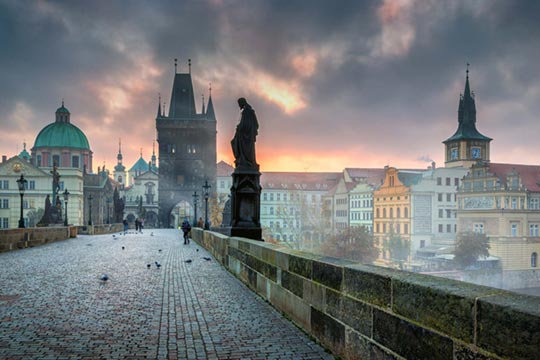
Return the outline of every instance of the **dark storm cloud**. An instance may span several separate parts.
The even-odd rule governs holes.
[[[207,93],[208,82],[214,82],[214,101],[219,121],[218,149],[225,153],[238,116],[235,97],[246,96],[253,104],[262,121],[259,148],[286,152],[329,153],[340,149],[353,158],[382,157],[398,165],[416,163],[421,156],[442,160],[442,141],[455,131],[459,94],[463,89],[466,63],[471,62],[471,84],[477,95],[479,131],[495,138],[494,146],[510,147],[518,143],[519,135],[508,136],[513,123],[519,129],[540,130],[537,120],[540,72],[534,61],[540,57],[539,36],[540,3],[535,1],[437,1],[427,0],[389,1],[128,1],[46,1],[24,2],[0,0],[0,119],[3,130],[11,130],[15,134],[34,134],[54,119],[54,110],[64,96],[76,124],[95,137],[89,139],[98,164],[105,159],[110,166],[114,161],[116,138],[126,138],[125,163],[136,160],[139,146],[145,147],[145,159],[152,142],[158,91],[168,103],[172,79],[172,59],[178,58],[180,71],[187,71],[186,58],[193,58],[193,74],[197,93]],[[285,105],[261,90],[263,85],[275,92],[286,91],[298,102],[294,111],[285,111]],[[12,123],[14,111],[25,106],[32,112],[30,130],[25,122]],[[531,137],[529,145],[538,152],[540,147]],[[2,153],[13,154],[13,148],[2,147]]]

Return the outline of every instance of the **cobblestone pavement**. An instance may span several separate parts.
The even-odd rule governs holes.
[[[211,256],[195,243],[183,245],[177,230],[145,230],[143,234],[84,236],[35,248],[0,254],[0,359],[271,359],[329,359],[333,358],[222,267],[213,258],[209,262],[202,258]],[[109,277],[108,281],[99,280],[105,272]],[[159,269],[154,263],[158,262],[162,265]]]

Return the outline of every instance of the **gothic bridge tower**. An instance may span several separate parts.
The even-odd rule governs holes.
[[[183,201],[192,204],[194,191],[200,196],[205,179],[215,190],[216,174],[216,120],[211,93],[205,110],[204,101],[201,112],[197,114],[191,74],[191,61],[189,61],[189,73],[178,73],[176,59],[175,60],[175,71],[168,115],[165,115],[165,109],[159,100],[156,122],[159,166],[159,188],[158,192],[159,204],[159,219],[161,226],[166,227],[176,226],[171,215],[172,211],[177,204]]]

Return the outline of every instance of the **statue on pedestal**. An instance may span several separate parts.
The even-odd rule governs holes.
[[[239,123],[237,126],[235,135],[231,142],[232,151],[235,158],[235,167],[245,169],[258,169],[258,165],[256,162],[255,145],[256,137],[258,134],[258,121],[254,110],[247,102],[245,98],[238,98],[238,104],[241,110],[241,118]]]

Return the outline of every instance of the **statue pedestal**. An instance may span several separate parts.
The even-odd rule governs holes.
[[[257,165],[257,169],[250,169],[236,168],[232,175],[233,179],[233,184],[231,188],[231,211],[230,236],[242,237],[262,241],[262,231],[260,223],[260,196],[261,192],[260,179],[260,173]]]

